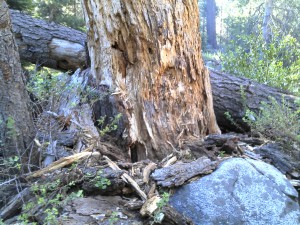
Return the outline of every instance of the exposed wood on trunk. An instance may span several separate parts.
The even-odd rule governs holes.
[[[165,187],[169,187],[180,186],[186,181],[198,175],[204,174],[214,169],[217,165],[216,161],[212,161],[205,157],[201,157],[203,158],[200,158],[195,161],[188,163],[177,163],[168,167],[162,168],[163,169],[158,169],[153,172],[151,176],[157,183],[157,184],[162,186]]]
[[[231,130],[235,130],[238,128],[225,118],[224,113],[229,112],[233,119],[240,126],[247,131],[247,125],[241,120],[244,115],[243,103],[240,92],[240,86],[242,85],[245,89],[247,96],[247,107],[254,112],[258,112],[260,104],[263,101],[268,102],[268,96],[273,96],[280,102],[283,95],[293,109],[297,108],[296,107],[293,100],[297,97],[284,93],[278,89],[257,83],[246,78],[240,78],[232,76],[228,74],[221,73],[211,70],[210,75],[212,86],[214,105],[215,112],[219,126]],[[61,34],[65,35],[59,38],[66,40],[69,38],[74,38],[72,34],[76,32],[76,43],[86,43],[86,35],[78,31],[52,23],[49,25],[47,22],[40,22],[41,20],[34,19],[17,11],[13,11],[12,18],[13,26],[18,28],[18,18],[22,18],[22,20],[26,20],[29,27],[35,27],[37,23],[39,25],[39,29],[35,29],[30,30],[31,34],[39,40],[42,40],[41,35],[44,35],[38,30],[47,30],[50,25],[54,27],[48,32],[56,34]],[[30,44],[31,48],[23,49],[21,53],[21,59],[33,62],[40,56],[35,57],[32,53],[28,52],[31,49],[39,49],[40,47],[38,41],[32,41]],[[69,64],[65,64],[63,70],[72,70],[85,64],[81,57],[76,57],[74,53],[70,55],[65,55],[67,61],[77,62],[77,65]],[[81,47],[79,55],[85,55],[85,49]],[[50,62],[57,59],[51,59],[50,54],[49,56],[43,55]],[[26,36],[26,29],[18,30]],[[18,42],[19,46],[22,48],[24,40],[22,42]],[[57,62],[52,65],[57,69]],[[43,48],[50,48],[46,44]],[[44,52],[49,52],[52,50],[48,49]],[[17,36],[21,34],[17,33],[14,35]],[[46,64],[51,67],[52,64]],[[58,47],[63,49],[63,46]]]
[[[153,0],[146,1],[138,0],[118,0],[113,2],[96,0],[82,0],[88,31],[88,39],[92,73],[98,80],[99,84],[108,86],[114,93],[114,100],[119,111],[121,111],[127,128],[123,135],[126,139],[131,152],[133,161],[149,158],[162,158],[172,151],[172,147],[166,142],[169,141],[176,147],[181,140],[176,139],[182,131],[181,139],[191,136],[202,136],[211,133],[218,133],[219,129],[216,123],[213,107],[210,83],[208,73],[203,64],[201,53],[201,44],[199,31],[198,8],[196,0],[189,1]]]
[[[10,10],[12,17],[13,30],[19,49],[21,59],[36,64],[60,70],[71,70],[75,71],[77,68],[86,66],[87,59],[86,52],[86,47],[85,43],[86,39],[86,34],[76,30],[63,26],[54,23],[50,23],[43,20],[37,19],[15,10]]]
[[[225,117],[224,113],[229,112],[233,120],[242,128],[246,131],[249,129],[247,125],[243,120],[243,118],[245,115],[245,107],[254,112],[259,114],[260,107],[262,102],[270,103],[269,97],[273,97],[279,102],[281,102],[283,97],[289,104],[290,108],[296,110],[297,108],[295,102],[297,97],[279,90],[278,89],[261,84],[246,78],[237,77],[227,74],[214,71],[210,71],[212,89],[213,93],[214,107],[217,120],[220,127],[230,130],[238,130],[238,128],[229,120]],[[241,87],[243,88],[245,95],[245,102],[241,94]]]

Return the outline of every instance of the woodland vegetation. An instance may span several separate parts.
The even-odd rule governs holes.
[[[87,224],[145,224],[195,224],[192,219],[184,216],[168,204],[175,189],[198,178],[214,172],[222,162],[231,157],[246,158],[264,161],[273,165],[288,178],[299,193],[300,185],[300,26],[299,22],[300,4],[298,0],[285,1],[281,0],[198,0],[174,2],[170,0],[157,1],[119,0],[115,2],[99,0],[0,0],[0,200],[0,224],[76,224],[65,219],[63,215],[72,215],[72,207],[86,197],[96,196],[103,207],[103,214],[88,220]],[[119,202],[122,195],[122,209],[113,209],[114,201]]]

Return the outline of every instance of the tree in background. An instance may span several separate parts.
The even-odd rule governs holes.
[[[82,9],[80,2],[80,0],[36,0],[37,5],[36,10],[36,15],[41,18],[46,20],[51,21],[80,30],[84,31],[85,29],[85,23],[83,18]]]
[[[207,39],[207,44],[213,49],[217,49],[217,45],[216,30],[216,4],[215,0],[206,0],[206,21]]]
[[[226,46],[222,59],[222,65],[224,70],[233,74],[250,78],[265,84],[288,90],[296,94],[300,94],[299,84],[300,80],[300,61],[299,32],[294,31],[299,28],[298,18],[295,15],[300,13],[300,1],[292,0],[287,4],[283,0],[272,1],[274,0],[241,1],[235,0],[237,5],[236,9],[238,13],[229,13],[226,19],[224,20],[227,27]],[[234,7],[230,7],[232,12]]]
[[[7,2],[10,8],[18,10],[25,11],[31,15],[46,20],[50,22],[55,22],[78,30],[85,31],[85,22],[84,22],[80,0],[8,0]]]
[[[266,0],[265,3],[265,12],[262,26],[263,30],[262,29],[263,35],[265,42],[269,44],[271,40],[272,36],[271,24],[271,19],[273,7],[273,0]]]

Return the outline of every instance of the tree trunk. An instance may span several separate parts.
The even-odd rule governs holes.
[[[201,54],[197,0],[178,2],[168,0],[160,1],[153,0],[145,1],[118,0],[116,1],[82,0],[88,31],[88,42],[92,73],[97,79],[100,85],[108,86],[113,93],[115,105],[122,114],[126,125],[123,135],[127,142],[133,161],[149,158],[162,158],[182,141],[190,136],[201,136],[211,133],[218,133],[219,129],[216,123],[213,107],[210,83],[208,70],[204,67]]]
[[[69,70],[75,71],[77,68],[87,66],[87,57],[85,44],[86,38],[86,34],[76,30],[67,27],[37,19],[15,10],[10,10],[12,17],[13,30],[19,49],[20,56],[22,60],[32,62],[32,63],[64,71]]]
[[[297,109],[295,102],[297,97],[279,90],[275,88],[267,86],[245,78],[237,77],[215,71],[211,71],[210,74],[211,79],[214,102],[214,108],[218,124],[223,128],[231,131],[234,130],[240,130],[241,127],[245,131],[250,130],[246,123],[242,120],[245,115],[245,108],[247,108],[255,113],[259,113],[260,107],[262,102],[270,103],[269,97],[273,97],[279,102],[281,102],[283,97],[292,109],[296,111]],[[236,125],[233,124],[223,113],[228,112],[231,116]],[[244,100],[241,94],[241,86],[245,93],[245,98]],[[240,128],[236,127],[237,124]]]
[[[272,35],[272,33],[270,25],[271,18],[273,7],[273,0],[265,0],[265,12],[263,20],[263,28],[262,26],[263,32],[263,36],[266,43],[269,43],[271,39]]]
[[[213,49],[217,49],[216,30],[216,5],[215,0],[206,0],[206,16],[207,38],[207,42]]]
[[[224,117],[224,112],[229,112],[232,117],[243,129],[247,130],[247,126],[243,123],[242,118],[244,115],[243,105],[240,92],[240,85],[246,87],[251,84],[252,93],[248,93],[247,107],[255,112],[259,112],[259,103],[263,101],[268,102],[268,96],[274,96],[279,102],[284,95],[292,108],[296,109],[294,102],[295,96],[289,95],[284,93],[278,89],[272,88],[252,81],[246,78],[235,77],[228,74],[220,74],[214,71],[211,71],[211,79],[215,112],[218,123],[224,129],[234,130],[238,129],[231,122]],[[18,23],[14,24],[17,19],[13,19],[16,15],[26,21],[29,27],[35,27],[36,23],[40,25],[39,29],[34,29],[31,30],[31,34],[39,39],[44,38],[38,36],[42,35],[38,30],[47,30],[48,23],[32,18],[27,21],[28,16],[17,11],[13,11],[12,17],[13,27],[18,27]],[[78,31],[52,23],[51,26],[53,26],[52,30],[48,35],[53,36],[52,32],[55,34],[59,33],[68,34],[74,34],[74,32],[79,32],[78,39],[78,43],[82,43],[86,42],[86,35]],[[64,55],[66,61],[77,63],[77,65],[69,64],[65,65],[64,70],[72,70],[83,65],[85,60],[81,59],[80,57],[76,58],[76,54]],[[35,62],[34,58],[29,57],[31,54],[28,49],[23,48],[23,53],[21,55],[21,59],[26,60],[22,56],[26,56],[28,61]],[[40,48],[38,42],[31,42],[31,48],[36,49]],[[26,36],[26,29],[19,29],[20,33],[15,35]],[[107,108],[106,112],[102,112],[102,116],[106,114],[112,114],[111,109]],[[64,41],[58,43],[58,48],[62,50]],[[19,46],[25,46],[24,39],[18,42]],[[82,46],[79,55],[85,55],[85,50]],[[62,40],[68,41],[69,36],[65,35]],[[50,61],[55,60],[55,58],[46,58],[45,61]],[[44,51],[46,52],[50,52],[50,48]],[[58,65],[56,61],[53,65]],[[50,55],[46,56],[43,57],[50,57]],[[46,28],[43,28],[45,24]],[[47,48],[46,44],[44,48]],[[98,117],[101,117],[100,113]]]
[[[32,161],[28,160],[29,149],[28,148],[33,138],[33,133],[34,127],[28,104],[29,98],[26,91],[17,47],[11,28],[11,24],[8,7],[4,0],[0,0],[0,156],[1,160],[6,159],[12,156],[17,156],[24,161],[22,163],[35,163]],[[1,170],[1,172],[1,177],[3,174]]]

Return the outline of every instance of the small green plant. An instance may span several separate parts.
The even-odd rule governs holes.
[[[119,125],[117,125],[122,116],[121,112],[114,117],[115,118],[110,118],[108,123],[107,124],[107,120],[106,116],[104,116],[97,120],[97,124],[100,128],[99,131],[101,136],[105,136],[104,135],[116,130],[117,130],[118,126]]]
[[[111,181],[108,179],[102,176],[103,172],[104,171],[99,170],[101,171],[98,171],[96,176],[93,180],[95,181],[95,186],[100,189],[103,190],[101,189],[106,189],[110,184],[111,186]]]
[[[71,200],[78,198],[83,196],[83,191],[79,190],[76,192],[72,192],[68,194],[67,193],[71,186],[70,183],[67,185],[62,185],[59,179],[55,181],[42,184],[36,184],[31,187],[31,190],[34,195],[35,196],[33,200],[23,205],[22,212],[18,219],[24,224],[35,224],[29,219],[33,216],[32,213],[34,213],[33,209],[37,206],[41,208],[44,208],[45,222],[44,224],[57,224],[57,218],[59,214],[60,209]]]
[[[108,220],[110,225],[114,225],[115,224],[119,221],[118,212],[114,212],[116,211],[112,212]]]
[[[219,157],[224,158],[225,156],[225,151],[220,151],[219,153]]]
[[[152,218],[151,225],[158,223],[160,225],[164,218],[163,208],[168,204],[170,196],[170,194],[166,192],[163,192],[161,196],[162,197],[160,201],[158,202],[157,203],[157,208],[153,215],[151,216]]]
[[[15,125],[15,121],[13,117],[9,116],[7,119],[6,126],[7,130],[7,134],[9,138],[16,138],[17,134]]]
[[[281,103],[278,103],[275,98],[270,97],[270,103],[262,102],[261,106],[260,111],[257,115],[253,112],[247,109],[244,119],[251,127],[251,131],[263,137],[271,139],[277,141],[282,142],[289,145],[291,143],[296,141],[300,143],[298,139],[300,131],[300,127],[299,112],[292,111],[287,103],[283,98]],[[251,114],[256,119],[249,119]]]
[[[6,159],[4,159],[4,163],[3,163],[6,168],[16,169],[20,170],[21,169],[21,165],[20,160],[18,156],[13,156],[11,157],[10,157]]]

